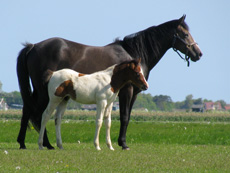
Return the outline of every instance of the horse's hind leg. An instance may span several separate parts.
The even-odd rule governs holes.
[[[61,149],[63,149],[62,143],[61,132],[61,119],[66,109],[67,104],[68,100],[63,100],[58,106],[56,110],[55,116],[55,120],[56,134],[56,138],[57,146]]]
[[[31,113],[30,111],[29,113],[29,110],[24,104],[22,112],[21,125],[19,133],[17,140],[17,141],[20,145],[20,149],[26,149],[25,143],[25,139],[27,127],[28,125],[29,117]]]
[[[111,122],[111,113],[113,104],[111,104],[106,108],[105,113],[105,119],[106,135],[106,143],[108,147],[110,150],[114,150],[114,148],[112,146],[110,134]]]

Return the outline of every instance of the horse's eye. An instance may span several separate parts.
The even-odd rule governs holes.
[[[187,34],[185,34],[185,38],[186,38],[190,35]]]
[[[137,77],[139,77],[141,75],[138,73],[136,73]]]

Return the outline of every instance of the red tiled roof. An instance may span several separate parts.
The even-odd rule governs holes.
[[[221,102],[215,102],[217,103],[213,102],[205,102],[204,105],[205,109],[208,110],[221,110],[222,108],[221,104],[219,103]]]
[[[225,108],[225,110],[230,110],[230,105],[226,105]]]

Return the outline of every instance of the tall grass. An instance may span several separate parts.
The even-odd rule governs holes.
[[[131,121],[155,121],[186,122],[230,122],[230,112],[206,112],[202,113],[188,112],[149,112],[137,111],[133,110],[131,116]],[[64,115],[63,119],[76,120],[95,120],[96,111],[91,111],[71,110],[67,110]],[[9,119],[21,119],[21,111],[19,110],[9,110],[7,111],[0,111],[0,118]],[[119,111],[113,111],[112,114],[112,119],[115,120],[120,120]]]

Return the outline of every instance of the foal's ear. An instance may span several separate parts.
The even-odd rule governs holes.
[[[135,64],[133,62],[130,64],[130,68],[133,69],[135,68]]]
[[[137,60],[138,64],[142,63],[141,62],[141,57]]]

